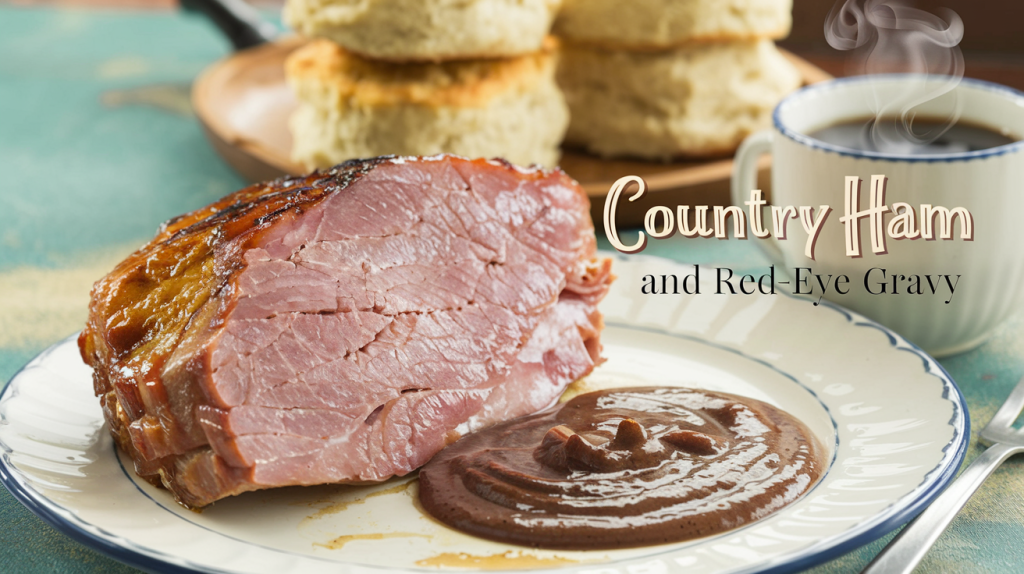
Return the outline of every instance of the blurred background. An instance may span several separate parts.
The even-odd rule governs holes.
[[[1024,34],[1021,29],[1024,22],[1024,2],[1017,0],[929,0],[915,2],[916,6],[930,11],[940,7],[954,10],[964,22],[965,34],[960,46],[965,56],[966,68],[965,76],[999,83],[1024,90]],[[835,50],[826,43],[823,31],[823,24],[833,4],[830,0],[794,0],[793,27],[790,37],[778,44],[802,56],[835,76],[849,75],[845,54]]]
[[[967,76],[995,81],[1024,90],[1024,33],[1020,30],[1024,22],[1024,2],[1016,0],[921,0],[914,4],[928,11],[939,7],[951,9],[959,14],[965,25],[965,37],[961,44],[967,64]],[[844,55],[829,47],[823,35],[823,24],[834,2],[827,0],[794,0],[792,33],[780,45],[803,56],[834,75],[847,75]],[[32,6],[54,6],[112,8],[177,9],[178,0],[0,0],[0,4]],[[250,0],[248,3],[276,18],[284,0]]]
[[[0,174],[0,214],[6,215],[0,228],[0,386],[41,350],[79,329],[84,320],[90,285],[140,244],[168,217],[200,207],[243,186],[245,182],[213,153],[192,113],[188,95],[194,78],[214,61],[232,52],[229,42],[200,16],[177,14],[177,0],[0,0]],[[980,492],[925,562],[925,572],[1020,572],[1024,557],[1024,457],[1017,457],[994,475],[996,485]],[[966,25],[962,46],[967,76],[1024,89],[1024,0],[921,0],[917,5],[928,10],[942,6],[956,11]],[[131,573],[136,571],[77,544],[36,518],[0,487],[0,572]],[[987,420],[1024,371],[1024,314],[1019,314],[984,347],[941,363],[970,392],[971,413],[978,420]],[[781,45],[836,76],[848,75],[847,55],[827,46],[822,28],[832,0],[795,0],[793,33]],[[692,243],[688,250],[673,251],[669,241],[653,253],[704,265],[725,262],[738,269],[753,269],[768,264],[747,241]],[[815,574],[857,573],[885,542],[879,541],[819,568]],[[282,0],[250,1],[269,20],[278,23]]]

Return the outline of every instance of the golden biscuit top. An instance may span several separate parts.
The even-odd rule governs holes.
[[[313,40],[290,55],[285,64],[286,78],[299,93],[300,99],[310,99],[306,90],[329,88],[340,98],[357,105],[378,106],[413,104],[434,107],[483,107],[500,94],[530,90],[542,80],[552,77],[558,44],[554,37],[548,37],[540,51],[512,58],[402,63],[368,59],[347,51],[330,41],[321,39]]]

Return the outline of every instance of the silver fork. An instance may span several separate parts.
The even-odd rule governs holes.
[[[982,431],[980,437],[991,446],[974,460],[963,472],[958,479],[896,537],[886,547],[867,567],[862,574],[907,574],[911,572],[965,504],[987,478],[1001,463],[1014,454],[1024,451],[1024,431],[1014,429],[1012,425],[1024,407],[1024,379],[1021,379],[992,419]]]

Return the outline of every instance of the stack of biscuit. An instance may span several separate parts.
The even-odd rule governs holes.
[[[791,0],[565,0],[554,29],[564,42],[558,78],[572,114],[566,142],[604,157],[624,156],[666,161],[683,157],[705,157],[732,153],[745,136],[770,125],[771,110],[784,95],[801,85],[799,72],[777,50],[773,41],[788,34],[791,24]]]
[[[556,45],[548,35],[561,0],[304,0],[287,0],[283,17],[292,28],[313,40],[292,54],[286,64],[286,76],[298,97],[299,107],[291,119],[294,160],[310,168],[331,166],[344,160],[390,154],[429,155],[445,152],[471,157],[502,157],[516,164],[553,166],[559,158],[559,147],[569,120],[565,101],[555,81]]]

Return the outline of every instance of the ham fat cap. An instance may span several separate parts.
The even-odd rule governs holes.
[[[327,171],[247,187],[209,206],[165,223],[151,242],[127,258],[93,288],[88,324],[78,340],[84,360],[94,368],[94,389],[116,442],[132,457],[139,475],[170,490],[181,504],[195,508],[249,490],[290,485],[376,481],[414,471],[459,434],[539,410],[557,398],[567,384],[590,372],[600,360],[601,316],[596,307],[611,283],[610,260],[595,261],[595,241],[586,193],[562,171],[525,170],[500,161],[438,156],[427,158],[388,157],[347,162]]]

